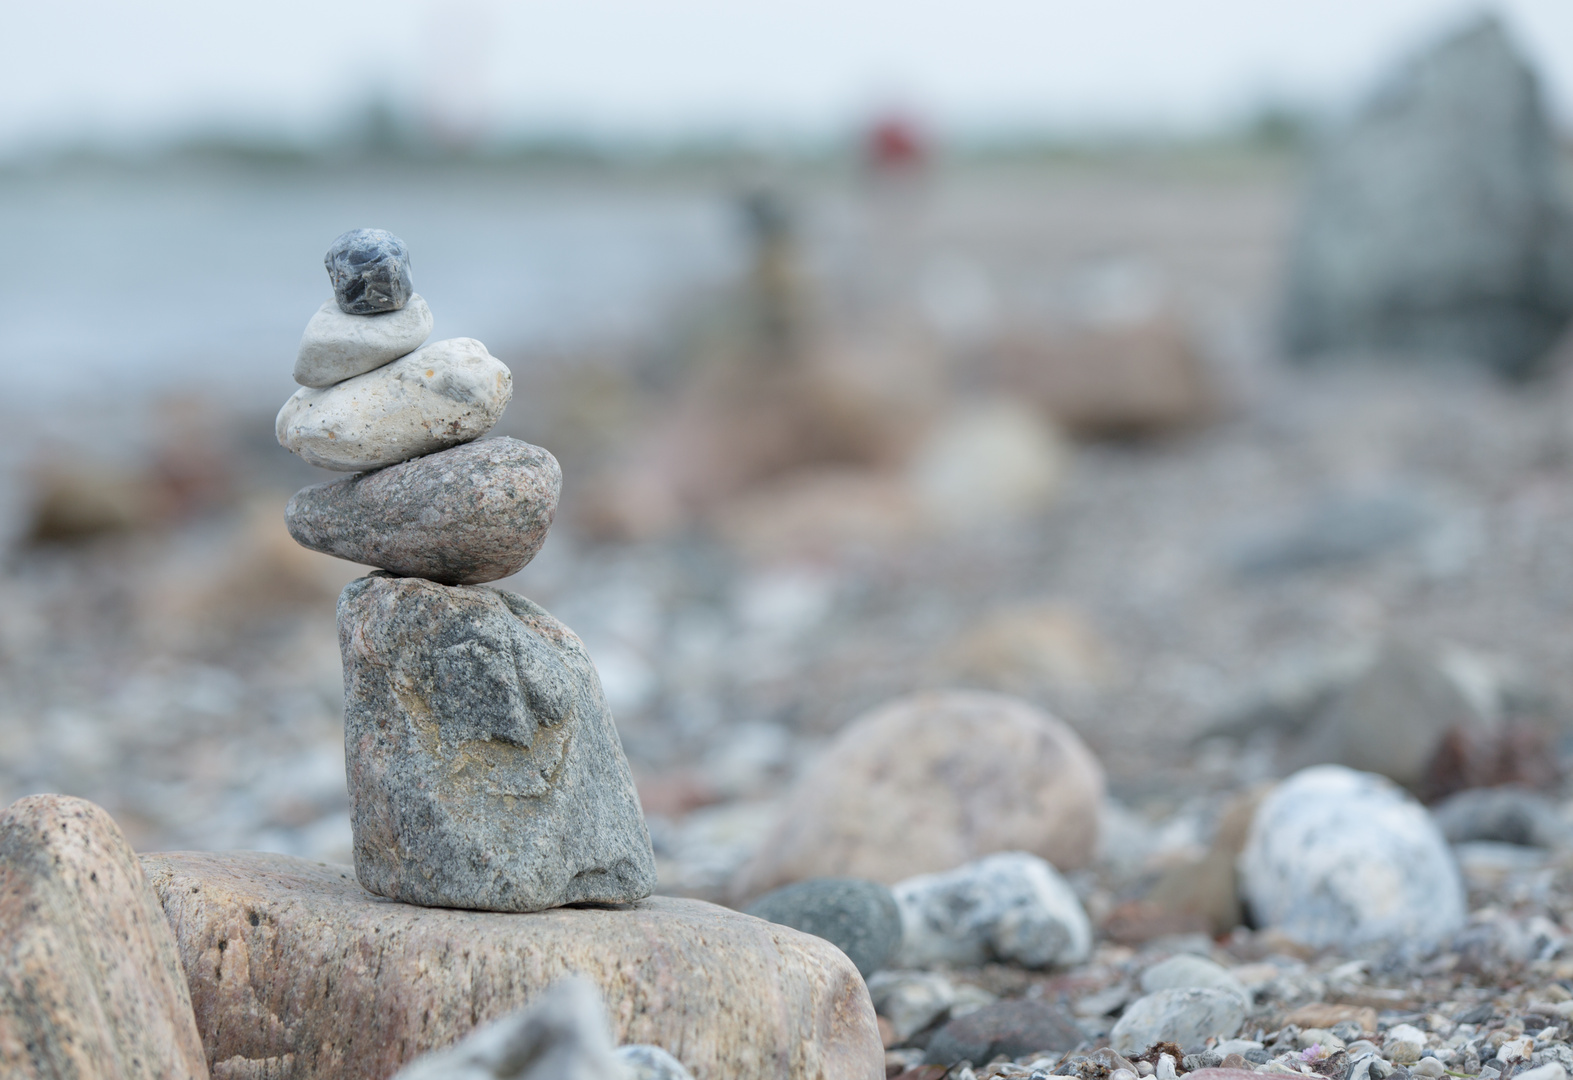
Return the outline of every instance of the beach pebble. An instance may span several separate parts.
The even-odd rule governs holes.
[[[1317,766],[1298,772],[1275,787],[1258,809],[1239,863],[1243,893],[1257,921],[1311,947],[1344,947],[1381,943],[1424,949],[1442,942],[1464,926],[1465,898],[1458,868],[1442,834],[1425,808],[1386,778],[1337,766]]]
[[[867,985],[877,1014],[889,1021],[899,1041],[903,1041],[927,1027],[951,1008],[957,998],[957,990],[944,975],[934,972],[899,970],[886,970],[867,978]]]
[[[1230,1039],[1238,1032],[1245,1016],[1245,1003],[1234,993],[1215,989],[1187,988],[1162,990],[1139,999],[1129,1006],[1111,1031],[1110,1043],[1118,1051],[1125,1054],[1138,1053],[1159,1042],[1172,1042],[1184,1049],[1199,1047],[1212,1037]]]
[[[1061,1053],[1075,1048],[1084,1038],[1068,1014],[1058,1006],[1042,1001],[1018,999],[994,1003],[944,1025],[931,1039],[925,1052],[925,1061],[931,1064],[952,1065],[965,1059],[981,1065],[1002,1054],[1015,1059],[1042,1051]]]
[[[881,969],[901,942],[902,917],[889,888],[878,883],[848,878],[820,878],[785,886],[760,897],[747,907],[744,913],[826,939],[844,952],[866,978]]]
[[[678,1060],[665,1050],[657,1046],[634,1044],[618,1048],[614,1055],[628,1073],[627,1080],[694,1080],[693,1076]]]
[[[329,248],[324,259],[337,304],[345,314],[366,315],[399,310],[404,307],[412,295],[409,252],[403,241],[386,230],[362,228],[350,230],[340,235]]]
[[[1140,985],[1144,994],[1166,989],[1198,987],[1222,990],[1236,994],[1248,1006],[1252,996],[1238,978],[1220,965],[1203,957],[1187,954],[1180,954],[1150,966],[1141,973]]]
[[[333,300],[327,301],[309,321],[300,343],[294,371],[295,381],[305,387],[324,388],[376,369],[418,348],[429,336],[433,323],[429,306],[420,295],[414,294],[402,309],[371,315],[352,315],[344,313]]]
[[[892,890],[900,909],[903,931],[897,961],[901,967],[922,968],[939,965],[972,966],[995,961],[1035,968],[1077,963],[1089,956],[1092,936],[1090,922],[1076,895],[1060,874],[1045,860],[1023,852],[1004,852],[968,863],[947,872],[917,876],[898,883]]]
[[[380,468],[476,439],[495,425],[512,396],[512,374],[477,341],[465,337],[431,343],[389,364],[327,388],[303,387],[288,399],[275,420],[278,442],[311,464],[336,471],[354,472]]]
[[[553,519],[561,486],[561,471],[554,457],[543,449],[509,437],[468,443],[373,472],[308,487],[296,493],[286,506],[285,520],[292,537],[304,547],[404,576],[419,577],[449,585],[476,584],[505,578],[523,568],[542,547]]]

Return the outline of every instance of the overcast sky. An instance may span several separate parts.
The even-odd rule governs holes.
[[[522,0],[344,0],[277,0],[245,4],[220,0],[0,0],[0,152],[85,138],[130,143],[203,129],[248,129],[303,137],[326,131],[377,96],[448,123],[492,133],[547,128],[659,136],[741,129],[815,134],[836,131],[876,108],[903,105],[943,126],[980,128],[1203,127],[1236,118],[1267,99],[1335,107],[1369,84],[1391,60],[1483,5],[1441,0],[924,0]],[[1559,119],[1573,118],[1573,0],[1507,0],[1495,5],[1541,70]]]

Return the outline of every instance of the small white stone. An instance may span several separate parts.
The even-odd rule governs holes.
[[[1172,1055],[1164,1053],[1159,1055],[1155,1073],[1155,1080],[1178,1080],[1175,1061]]]
[[[1141,973],[1140,984],[1143,993],[1153,993],[1159,990],[1195,987],[1222,990],[1236,994],[1248,1007],[1253,997],[1239,979],[1222,966],[1204,957],[1181,953],[1150,966]]]
[[[1549,1062],[1541,1066],[1517,1074],[1512,1080],[1567,1080],[1568,1074],[1566,1070],[1559,1062]]]
[[[1442,1063],[1434,1057],[1424,1057],[1410,1070],[1412,1075],[1436,1078],[1444,1076],[1446,1071]]]
[[[475,339],[459,338],[435,342],[380,368],[326,388],[302,388],[287,400],[277,417],[276,432],[279,443],[315,466],[348,473],[380,468],[474,440],[495,425],[512,396],[511,372]]]
[[[367,315],[346,314],[333,299],[324,304],[308,323],[300,343],[294,371],[294,380],[306,387],[324,388],[376,369],[418,348],[430,334],[434,319],[423,297],[416,294],[399,310]]]

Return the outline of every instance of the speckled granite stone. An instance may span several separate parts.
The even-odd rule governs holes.
[[[594,667],[579,638],[545,611],[522,597],[495,590],[376,575],[351,582],[338,600],[338,623],[345,682],[345,740],[357,877],[377,894],[429,906],[524,912],[581,902],[625,903],[650,895],[656,881],[653,852],[633,782]]]
[[[324,260],[338,305],[345,314],[363,315],[399,310],[408,302],[412,294],[409,251],[403,241],[385,230],[361,228],[343,232],[331,245]]]
[[[434,342],[375,370],[325,388],[303,387],[288,399],[275,420],[278,442],[311,464],[343,473],[380,468],[476,439],[494,426],[512,397],[511,372],[475,339],[459,338]]]
[[[376,369],[418,348],[430,334],[433,320],[429,307],[421,296],[415,293],[401,310],[371,315],[347,315],[331,300],[325,303],[309,321],[302,337],[294,370],[294,381],[306,387],[324,388]]]
[[[550,528],[561,488],[561,471],[554,457],[542,448],[507,437],[470,443],[366,474],[307,487],[291,498],[284,513],[290,533],[302,546],[404,576],[419,577],[450,585],[471,585],[500,579],[517,572],[538,553]]]

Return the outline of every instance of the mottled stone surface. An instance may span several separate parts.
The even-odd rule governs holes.
[[[419,294],[414,294],[400,310],[370,315],[345,314],[334,301],[327,301],[310,320],[301,339],[294,371],[295,381],[306,387],[323,388],[376,369],[418,348],[430,334],[434,319],[426,302]]]
[[[627,1080],[694,1080],[693,1075],[672,1055],[660,1047],[636,1044],[617,1048],[616,1057],[629,1074]]]
[[[10,805],[0,820],[0,1074],[18,1080],[73,1078],[84,1080],[205,1080],[208,1073],[186,983],[169,929],[134,853],[108,813],[88,801],[57,795],[33,795]]]
[[[1542,102],[1538,80],[1498,20],[1482,17],[1403,65],[1327,144],[1311,176],[1289,260],[1285,309],[1286,342],[1291,353],[1307,357],[1340,352],[1383,352],[1468,359],[1518,377],[1539,370],[1573,314],[1573,222],[1557,136]]]
[[[613,1056],[603,1004],[595,987],[582,978],[570,977],[554,983],[528,1007],[476,1029],[455,1044],[423,1056],[397,1072],[395,1080],[629,1080],[620,1062]]]
[[[507,437],[469,443],[365,474],[316,485],[295,493],[284,510],[290,534],[305,547],[404,576],[420,577],[451,585],[484,583],[515,574],[537,554],[551,525],[561,487],[561,470],[553,456],[542,448]]]
[[[1237,994],[1223,990],[1193,987],[1161,990],[1138,999],[1129,1005],[1110,1033],[1110,1043],[1116,1051],[1125,1054],[1141,1053],[1158,1042],[1172,1042],[1189,1051],[1204,1044],[1210,1037],[1229,1038],[1236,1034],[1244,1020],[1246,1004]]]
[[[409,252],[403,241],[385,230],[362,228],[347,231],[334,240],[324,259],[337,304],[345,314],[365,315],[398,310],[404,307],[412,295]]]
[[[797,929],[828,940],[847,955],[866,978],[882,968],[902,941],[901,915],[889,888],[879,883],[849,878],[825,878],[796,883],[773,891],[757,899],[745,910],[748,914]]]
[[[1232,972],[1211,960],[1201,956],[1181,953],[1151,965],[1142,972],[1139,985],[1144,994],[1168,989],[1203,988],[1219,990],[1235,994],[1248,1006],[1252,1003],[1252,995]]]
[[[1089,956],[1092,943],[1091,923],[1074,891],[1054,867],[1035,855],[1004,851],[942,873],[920,875],[897,884],[893,890],[904,928],[896,961],[901,967],[926,968],[943,965],[963,967],[1001,961],[1033,968],[1079,963]]]
[[[1028,703],[1005,695],[966,691],[920,693],[886,704],[849,724],[801,778],[770,837],[733,883],[734,895],[745,899],[790,881],[827,876],[856,876],[892,884],[914,875],[945,870],[992,852],[1020,850],[1041,856],[1062,870],[1080,868],[1093,856],[1104,789],[1103,770],[1089,749],[1067,725]]]
[[[337,471],[354,472],[384,467],[476,439],[495,425],[512,396],[511,372],[474,339],[458,338],[434,342],[375,370],[326,388],[303,387],[288,399],[275,420],[278,442],[313,465]]]
[[[1257,809],[1239,864],[1242,893],[1258,926],[1274,928],[1312,947],[1343,947],[1377,944],[1423,949],[1439,944],[1463,927],[1466,913],[1465,895],[1457,864],[1439,828],[1423,806],[1386,778],[1333,765],[1304,769],[1274,787]]]
[[[981,1066],[1001,1053],[1015,1059],[1043,1051],[1058,1054],[1076,1048],[1085,1038],[1067,1012],[1059,1006],[1036,1000],[1020,999],[994,1003],[945,1024],[933,1037],[926,1049],[925,1062],[949,1065],[965,1060]]]
[[[337,606],[345,685],[345,740],[357,876],[365,888],[382,895],[424,905],[529,912],[568,903],[633,901],[649,895],[656,881],[653,852],[631,775],[593,664],[577,636],[528,599],[496,590],[374,575],[346,585]]]
[[[289,1076],[291,1080],[381,1080],[421,1053],[450,1044],[480,1024],[523,1007],[559,978],[576,972],[600,988],[616,1042],[662,1045],[704,1080],[875,1080],[883,1075],[883,1053],[866,987],[846,957],[817,938],[698,901],[653,897],[624,908],[564,908],[527,915],[419,908],[372,896],[356,885],[353,870],[272,854],[246,852],[225,854],[183,853],[145,856],[148,877],[161,898],[191,982],[199,1029],[217,1077]]]

